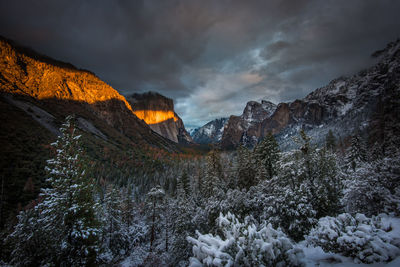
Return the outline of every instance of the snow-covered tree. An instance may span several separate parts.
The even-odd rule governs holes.
[[[358,166],[361,163],[366,161],[367,155],[365,144],[360,135],[356,134],[352,136],[351,140],[351,144],[347,152],[346,158],[346,162],[348,167],[348,169],[355,171]]]
[[[37,207],[41,212],[41,220],[44,225],[45,229],[53,235],[60,246],[61,257],[56,260],[63,262],[67,262],[72,265],[89,264],[96,262],[98,247],[99,223],[96,216],[98,208],[98,204],[94,201],[93,194],[95,189],[94,180],[85,175],[85,162],[82,156],[82,152],[79,140],[80,136],[76,134],[75,118],[69,115],[60,130],[62,134],[58,138],[56,142],[52,144],[56,151],[56,155],[54,159],[49,160],[46,169],[49,173],[48,181],[52,188],[45,189],[42,194],[43,200]]]
[[[8,244],[13,248],[11,255],[11,264],[15,266],[42,266],[51,261],[51,256],[49,252],[58,250],[50,235],[45,230],[39,222],[40,217],[40,213],[38,209],[33,208],[25,211],[21,211],[17,217],[18,222],[13,231],[8,237],[7,240]]]
[[[159,221],[161,214],[162,207],[161,206],[162,201],[165,196],[165,191],[159,186],[155,186],[157,187],[152,188],[148,194],[147,195],[150,214],[149,215],[151,223],[151,229],[150,234],[151,232],[150,241],[150,252],[152,252],[154,248],[154,244],[156,240],[156,233],[158,229],[160,229],[161,224]]]
[[[177,193],[178,197],[182,198],[186,198],[191,193],[190,186],[190,180],[187,172],[185,170],[180,177],[177,182]]]
[[[97,219],[97,214],[98,206],[93,197],[94,189],[94,180],[85,175],[85,161],[83,160],[81,148],[79,141],[80,135],[76,134],[75,120],[73,116],[68,116],[65,122],[60,129],[61,133],[56,142],[51,145],[55,148],[56,154],[54,158],[47,161],[47,167],[49,188],[43,190],[41,196],[42,200],[38,205],[33,208],[36,210],[29,213],[21,214],[20,219],[16,227],[16,231],[22,227],[21,224],[30,223],[36,220],[35,225],[48,242],[44,245],[48,252],[47,262],[57,264],[65,264],[73,266],[96,264],[99,245],[98,242],[99,231],[99,223]],[[34,219],[27,217],[28,214],[35,214],[36,218]],[[38,247],[38,252],[42,249]],[[18,257],[17,253],[13,254]]]
[[[112,255],[108,261],[120,255],[122,250],[124,250],[124,245],[127,240],[124,240],[124,235],[122,227],[122,222],[121,199],[118,190],[111,185],[107,185],[104,200],[104,211],[102,215],[103,225],[102,230],[103,246],[105,246],[104,251],[105,254],[109,253]]]
[[[268,133],[260,143],[256,146],[255,151],[255,156],[257,163],[257,167],[259,171],[261,171],[260,179],[270,179],[277,174],[277,163],[280,157],[279,150],[279,146],[277,142],[272,133]]]
[[[336,149],[336,138],[333,133],[332,130],[329,130],[328,134],[326,135],[325,142],[325,146],[328,151],[334,152]]]
[[[221,158],[219,152],[213,149],[207,156],[207,160],[205,176],[201,179],[202,183],[201,187],[202,191],[202,196],[207,198],[209,197],[218,195],[223,187],[222,182],[222,178],[223,174],[222,171]]]

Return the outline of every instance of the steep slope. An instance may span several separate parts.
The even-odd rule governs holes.
[[[221,143],[222,147],[226,149],[232,148],[242,143],[248,146],[252,146],[265,136],[269,131],[275,134],[283,149],[288,149],[294,145],[291,137],[297,134],[300,128],[305,129],[308,134],[312,136],[314,142],[321,143],[330,129],[339,137],[345,137],[356,131],[366,131],[382,105],[391,101],[392,110],[398,110],[392,99],[399,99],[400,76],[399,72],[400,60],[400,40],[388,45],[385,49],[373,55],[379,58],[377,64],[350,77],[341,77],[332,81],[327,85],[312,92],[303,99],[287,103],[281,103],[277,105],[276,109],[271,115],[247,124],[244,115],[248,109],[247,105],[242,117],[231,116],[222,138]],[[258,111],[251,111],[252,115],[258,117]],[[393,111],[388,112],[393,115]]]
[[[254,101],[248,102],[241,116],[236,116],[232,115],[229,119],[223,133],[221,140],[221,144],[223,148],[232,148],[236,147],[239,143],[251,144],[256,143],[258,139],[255,138],[255,134],[251,135],[252,131],[248,129],[252,129],[264,120],[272,115],[276,108],[276,104],[262,99],[261,103]]]
[[[195,142],[201,144],[214,144],[220,142],[221,140],[224,129],[228,121],[228,118],[220,118],[209,122],[201,127],[194,129],[191,135],[194,141]]]
[[[180,151],[176,144],[154,132],[146,123],[136,117],[130,105],[124,97],[89,71],[80,70],[69,64],[60,62],[19,46],[8,40],[0,37],[0,112],[1,116],[0,133],[0,158],[1,163],[0,174],[2,185],[2,207],[0,213],[0,230],[5,226],[5,222],[36,197],[45,181],[44,167],[52,152],[49,144],[54,141],[59,132],[59,128],[68,114],[75,114],[79,133],[82,134],[82,147],[88,160],[88,171],[103,180],[118,179],[123,182],[135,178],[134,174],[159,170],[162,166],[161,157],[167,157],[171,151]]]
[[[92,122],[83,124],[87,125],[91,124],[95,125],[100,123],[112,128],[135,143],[142,143],[164,148],[174,151],[174,145],[155,133],[144,123],[135,116],[130,105],[122,95],[89,71],[80,70],[69,64],[57,61],[36,53],[33,51],[16,45],[4,38],[0,38],[0,91],[4,98],[6,95],[9,102],[21,108],[35,107],[48,113],[47,120],[53,116],[55,120],[68,114],[73,113],[79,115]],[[42,119],[37,121],[48,126],[52,124],[51,120],[44,123]]]
[[[175,113],[173,100],[154,92],[150,92],[142,94],[134,94],[126,98],[131,105],[136,116],[148,124],[150,128],[164,137],[176,143],[185,144],[192,143],[193,141],[184,126],[183,122],[179,116]]]

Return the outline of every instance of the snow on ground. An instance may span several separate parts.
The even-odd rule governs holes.
[[[148,252],[143,249],[143,247],[135,247],[132,251],[132,253],[126,259],[121,262],[119,266],[122,267],[126,267],[139,266],[143,265],[143,262]]]
[[[350,102],[346,104],[341,107],[339,111],[340,115],[344,115],[353,107],[353,103],[351,102]]]
[[[334,253],[327,253],[323,251],[320,247],[303,247],[303,251],[305,255],[305,261],[306,267],[337,267],[341,266],[346,267],[384,267],[382,266],[389,267],[400,267],[400,257],[399,257],[392,261],[388,263],[384,263],[364,264],[359,264],[355,263],[351,258],[344,257]]]
[[[305,256],[305,261],[306,267],[337,267],[341,266],[348,267],[400,267],[400,256],[392,261],[387,263],[383,262],[371,264],[360,264],[354,263],[353,259],[339,255],[340,254],[330,253],[324,252],[321,247],[306,247],[306,241],[302,241],[297,245],[302,248]],[[400,245],[400,218],[388,217],[383,217],[382,222],[387,225],[391,225],[392,229],[389,233],[391,237],[397,240]]]

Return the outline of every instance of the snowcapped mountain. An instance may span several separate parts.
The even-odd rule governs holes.
[[[299,129],[303,128],[316,144],[323,142],[328,131],[332,130],[337,137],[346,137],[356,131],[378,131],[370,128],[378,124],[376,120],[380,115],[382,121],[383,116],[378,114],[385,114],[385,118],[389,117],[397,123],[399,119],[400,63],[400,41],[390,43],[384,50],[376,52],[373,56],[378,58],[377,64],[350,77],[341,77],[332,81],[327,85],[312,92],[304,98],[290,102],[276,105],[266,102],[259,103],[252,101],[248,102],[241,116],[231,116],[224,131],[221,141],[221,146],[226,149],[233,148],[240,144],[253,146],[270,131],[277,137],[282,149],[290,149],[294,144],[292,137],[298,133]]]
[[[190,133],[192,137],[195,142],[201,144],[217,143],[221,140],[227,121],[228,123],[228,118],[220,118],[209,122],[203,126],[192,130]]]

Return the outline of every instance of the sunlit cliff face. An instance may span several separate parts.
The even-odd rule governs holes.
[[[151,110],[137,110],[133,112],[135,113],[135,115],[140,119],[144,120],[148,125],[160,123],[167,120],[172,119],[175,121],[179,120],[178,119],[173,111],[169,111]]]

